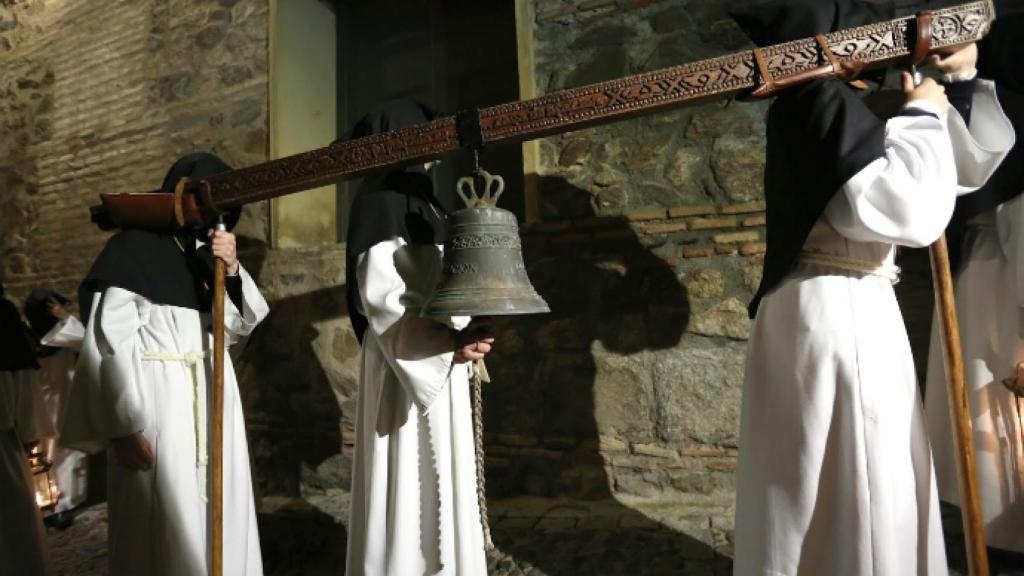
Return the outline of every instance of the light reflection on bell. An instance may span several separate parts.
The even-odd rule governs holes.
[[[485,186],[484,195],[477,195],[473,177],[461,178],[457,184],[457,191],[468,207],[449,217],[442,278],[433,295],[422,310],[422,316],[437,318],[456,316],[494,316],[542,313],[550,312],[548,305],[535,290],[529,281],[522,255],[517,220],[514,214],[495,206],[504,188],[504,179],[480,170]]]

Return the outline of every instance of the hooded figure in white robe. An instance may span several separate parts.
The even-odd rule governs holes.
[[[940,576],[948,571],[931,459],[909,342],[892,287],[900,272],[894,265],[896,245],[923,247],[938,239],[951,217],[957,194],[983,184],[1013,143],[1013,131],[998,105],[991,82],[976,82],[970,130],[956,110],[945,111],[931,79],[896,117],[884,122],[868,111],[856,88],[836,79],[812,82],[785,92],[772,103],[767,124],[767,252],[762,285],[750,309],[754,320],[748,348],[741,419],[737,488],[734,574],[739,576],[856,575]],[[848,0],[797,0],[762,3],[737,18],[760,46],[885,19],[887,6]]]
[[[28,330],[24,325],[15,305],[4,298],[0,285],[0,346],[4,352],[0,356],[0,573],[24,576],[42,576],[52,574],[41,516],[36,500],[34,483],[26,451],[30,445],[52,435],[52,429],[48,425],[38,383],[38,368]]]
[[[201,231],[172,236],[128,229],[111,237],[80,289],[80,309],[87,312],[86,332],[61,433],[62,445],[90,452],[111,448],[108,458],[109,559],[111,575],[201,576],[208,574],[210,528],[208,451],[213,425],[206,408],[212,404],[213,358],[212,314],[213,254]],[[224,367],[223,464],[223,569],[225,575],[258,576],[263,573],[245,428],[237,381],[228,355]],[[239,263],[236,275],[226,277],[225,343],[229,346],[251,332],[267,313],[269,308],[249,274]],[[229,169],[222,161],[208,154],[192,154],[177,161],[165,180],[163,190],[172,190],[181,177],[200,179]],[[124,452],[118,443],[134,442],[138,449]]]
[[[441,278],[445,212],[433,194],[431,181],[422,166],[395,171],[365,181],[354,202],[347,248],[347,283],[350,318],[363,346],[346,570],[347,576],[393,576],[422,575],[479,576],[486,574],[485,546],[477,495],[477,482],[467,363],[455,363],[456,336],[453,329],[467,326],[469,318],[452,319],[449,325],[420,317],[420,311]],[[388,103],[359,122],[348,137],[358,138],[427,121],[432,115],[421,105],[410,100]]]
[[[975,462],[987,546],[1024,555],[1024,400],[1005,387],[1002,380],[1016,378],[1017,365],[1024,361],[1024,197],[1024,144],[1019,142],[985,188],[958,201],[950,236],[952,255],[959,255],[954,286],[965,372],[965,381],[973,426]],[[979,68],[981,75],[996,79],[1000,101],[1018,132],[1024,128],[1024,55],[1020,46],[1024,31],[1024,16],[1014,15],[998,19],[989,35],[980,45]],[[945,372],[937,325],[933,324],[925,398],[940,499],[959,505],[959,495]],[[1017,556],[1016,561],[1024,564],[1024,556]]]
[[[86,329],[79,320],[65,309],[70,303],[68,299],[51,290],[34,289],[26,299],[23,308],[33,333],[38,339],[37,359],[40,366],[38,376],[46,409],[54,430],[60,430],[63,421],[78,354]],[[60,515],[84,503],[87,493],[88,455],[81,451],[60,447],[56,437],[46,440],[44,453],[53,466],[53,471],[60,496],[53,512]],[[60,307],[67,316],[58,319],[53,307]]]

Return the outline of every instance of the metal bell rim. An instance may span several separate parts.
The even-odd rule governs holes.
[[[435,295],[421,311],[420,316],[426,318],[446,318],[456,316],[469,316],[473,317],[488,316],[506,316],[550,313],[550,308],[542,297],[535,293],[528,295],[518,294],[503,296],[494,290],[472,290],[478,294],[461,294],[458,300],[444,294]],[[468,300],[472,301],[472,305],[456,304]]]

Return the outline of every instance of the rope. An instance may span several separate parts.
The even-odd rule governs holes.
[[[901,270],[898,266],[881,264],[837,255],[803,251],[798,258],[798,262],[805,264],[817,265],[849,272],[859,272],[884,278],[889,280],[894,284],[898,283]]]
[[[473,363],[471,379],[473,420],[477,478],[477,494],[486,551],[494,550],[494,546],[490,531],[486,497],[485,460],[483,441],[483,420],[482,383],[490,381],[486,367],[481,359]]]
[[[206,502],[206,468],[208,464],[206,419],[205,414],[205,366],[202,361],[210,355],[208,351],[184,353],[157,351],[142,351],[142,361],[175,362],[181,362],[186,365],[191,385],[191,394],[192,398],[197,461],[199,491],[202,501]]]

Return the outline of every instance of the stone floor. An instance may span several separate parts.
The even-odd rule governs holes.
[[[731,573],[732,535],[732,511],[725,502],[600,501],[592,502],[522,498],[489,503],[495,551],[489,555],[490,573],[497,576],[666,575],[693,576],[725,576]],[[267,576],[338,576],[343,573],[345,529],[342,519],[348,496],[341,492],[304,499],[265,499],[258,514]],[[48,531],[57,576],[104,576],[107,572],[105,538],[107,521],[105,504],[82,510],[72,527],[64,531]],[[965,574],[956,510],[946,510],[947,537],[952,576]],[[1024,576],[1024,567],[1017,559],[993,565],[993,576]]]

